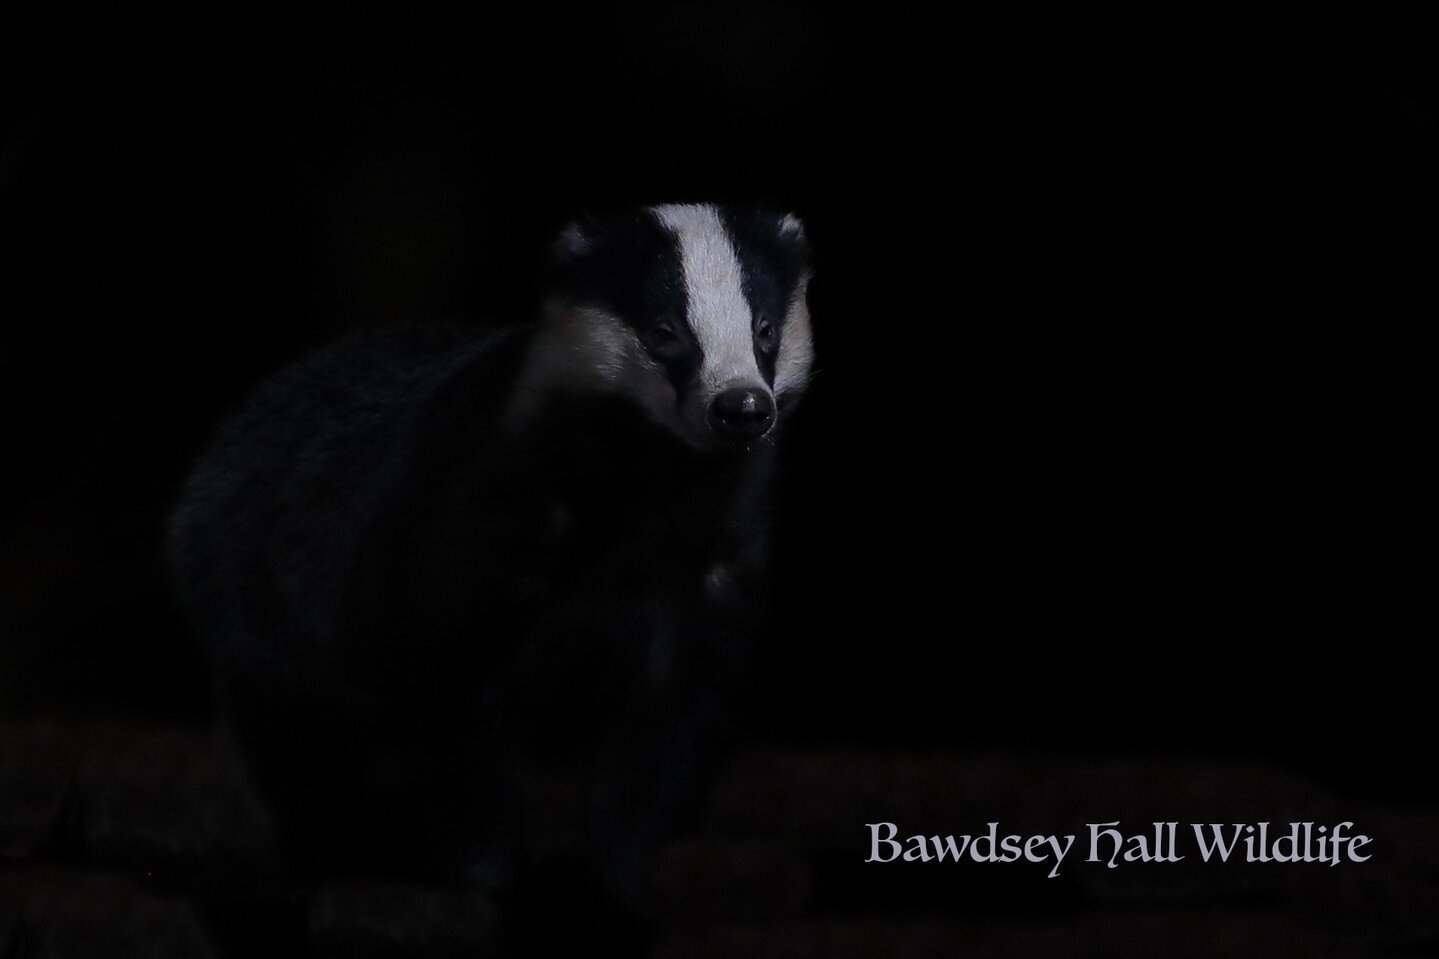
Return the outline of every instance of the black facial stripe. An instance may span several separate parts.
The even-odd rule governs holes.
[[[741,270],[744,293],[757,323],[763,316],[775,327],[774,349],[766,353],[755,339],[755,355],[759,368],[767,383],[773,384],[778,347],[783,337],[783,326],[789,305],[807,265],[808,255],[806,244],[800,236],[787,234],[781,230],[781,217],[762,210],[721,210],[722,221],[736,251]]]
[[[702,363],[702,350],[689,322],[683,266],[677,238],[646,209],[617,215],[582,218],[576,224],[583,239],[578,249],[562,248],[556,252],[556,287],[575,303],[597,306],[611,312],[634,330],[653,358],[662,365],[681,402]],[[676,339],[662,342],[652,335],[655,327],[667,322]]]

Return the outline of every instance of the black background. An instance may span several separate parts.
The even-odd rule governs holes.
[[[482,15],[475,6],[355,3],[264,14],[249,6],[68,12],[8,34],[0,182],[0,373],[4,500],[0,502],[0,705],[6,716],[115,715],[203,723],[209,709],[206,673],[172,617],[157,567],[158,524],[210,422],[262,375],[306,348],[361,325],[532,312],[536,262],[547,238],[580,209],[669,200],[755,201],[799,213],[819,260],[812,293],[819,371],[787,437],[778,611],[746,725],[751,743],[866,744],[882,753],[951,746],[1044,755],[1244,756],[1312,778],[1344,798],[1434,803],[1432,676],[1415,662],[1433,630],[1421,601],[1432,544],[1423,332],[1433,324],[1433,55],[1417,22],[976,22],[876,10],[848,16],[817,7]]]

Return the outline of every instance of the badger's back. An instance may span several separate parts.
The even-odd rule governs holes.
[[[293,672],[308,649],[324,649],[343,620],[341,608],[367,546],[421,456],[438,444],[462,405],[466,437],[478,448],[494,430],[515,369],[521,333],[456,327],[377,332],[356,336],[309,356],[267,380],[223,422],[186,483],[169,529],[168,558],[177,595],[198,633],[222,661],[240,659]]]

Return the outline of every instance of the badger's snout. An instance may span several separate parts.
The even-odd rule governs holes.
[[[758,438],[767,432],[775,420],[775,404],[767,392],[757,388],[742,387],[725,390],[716,396],[709,407],[708,420],[713,431],[722,438],[737,441]]]

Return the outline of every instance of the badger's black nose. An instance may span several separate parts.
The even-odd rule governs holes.
[[[763,435],[773,423],[775,416],[774,402],[764,390],[749,388],[734,388],[717,394],[710,407],[708,416],[711,427],[720,436],[734,440],[752,439]]]

